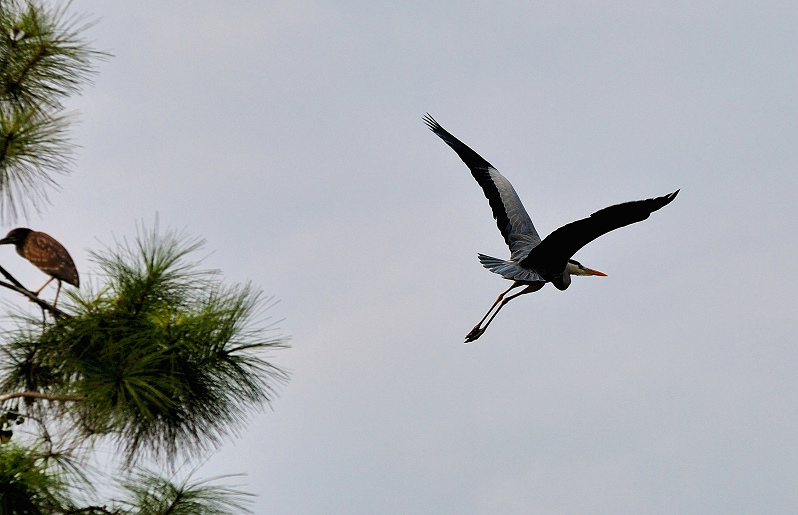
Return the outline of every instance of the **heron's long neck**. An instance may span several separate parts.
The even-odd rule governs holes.
[[[566,290],[570,286],[571,282],[571,273],[569,273],[568,267],[572,265],[569,263],[566,268],[566,269],[562,274],[551,281],[556,288],[560,290]]]

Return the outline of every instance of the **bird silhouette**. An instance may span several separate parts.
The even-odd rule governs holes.
[[[645,220],[653,212],[662,208],[675,198],[679,190],[660,197],[617,204],[598,211],[588,217],[565,225],[541,240],[527,212],[510,182],[482,157],[447,131],[427,113],[423,120],[431,130],[453,149],[468,167],[483,191],[491,207],[499,229],[511,251],[509,261],[478,253],[478,258],[485,268],[513,282],[511,286],[500,295],[479,323],[466,335],[465,344],[480,337],[504,305],[520,295],[537,291],[550,281],[559,290],[566,290],[571,282],[571,276],[607,276],[603,273],[586,267],[571,257],[580,249],[600,236],[621,227]],[[512,290],[523,286],[527,288],[509,296],[505,296]]]

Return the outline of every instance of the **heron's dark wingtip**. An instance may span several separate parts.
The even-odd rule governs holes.
[[[677,190],[662,197],[660,198],[664,201],[661,207],[663,207],[673,201],[676,197],[680,191],[680,189],[677,189]]]
[[[430,129],[434,132],[438,130],[441,130],[442,128],[438,122],[428,113],[427,112],[423,118],[423,120]]]

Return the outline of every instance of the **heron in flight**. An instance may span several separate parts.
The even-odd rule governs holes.
[[[541,240],[520,199],[509,181],[482,157],[447,131],[427,113],[424,120],[430,129],[454,150],[469,168],[488,200],[499,229],[511,251],[510,260],[504,260],[478,253],[478,258],[485,268],[513,282],[509,288],[501,293],[482,319],[465,337],[466,344],[480,337],[504,305],[520,295],[537,291],[550,281],[559,290],[566,290],[571,282],[571,276],[606,276],[606,274],[586,267],[571,258],[579,249],[600,236],[616,229],[647,219],[651,213],[662,208],[675,198],[679,190],[664,196],[614,205],[600,210],[587,217],[565,225]],[[521,287],[525,289],[507,297],[510,291]]]

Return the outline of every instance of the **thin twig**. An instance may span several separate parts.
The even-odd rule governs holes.
[[[81,401],[87,398],[83,396],[53,395],[44,394],[39,392],[28,391],[26,392],[16,392],[0,395],[0,403],[1,403],[14,398],[32,398],[53,401],[64,402]]]
[[[8,272],[1,266],[0,267],[0,273],[16,286],[20,288],[24,288],[21,283],[20,283]]]
[[[53,314],[54,317],[64,317],[68,318],[71,316],[39,298],[34,292],[28,290],[17,281],[17,280],[1,267],[0,268],[0,273],[10,280],[11,283],[0,281],[0,286],[13,290],[29,298],[33,302],[40,306],[44,310],[46,310]]]

